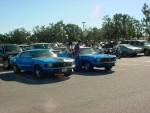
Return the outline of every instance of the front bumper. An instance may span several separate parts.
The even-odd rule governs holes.
[[[54,69],[47,68],[43,69],[44,72],[48,74],[53,73],[62,73],[73,72],[73,67],[69,68],[52,68]]]

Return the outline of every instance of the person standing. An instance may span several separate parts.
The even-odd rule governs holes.
[[[82,44],[81,40],[78,40],[78,42],[75,46],[74,50],[75,60],[75,67],[77,71],[81,71],[81,67],[80,56],[80,47]]]
[[[71,40],[67,45],[67,57],[72,58],[73,49]]]

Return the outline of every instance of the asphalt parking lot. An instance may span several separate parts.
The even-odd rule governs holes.
[[[129,58],[124,58],[117,60],[116,66],[109,72],[107,72],[103,69],[95,69],[94,72],[74,72],[70,78],[66,78],[62,80],[60,80],[53,78],[47,77],[43,79],[37,79],[32,73],[24,72],[18,74],[14,74],[12,70],[2,70],[1,68],[0,75],[0,113],[149,113],[150,111],[150,57],[141,55],[140,56]]]

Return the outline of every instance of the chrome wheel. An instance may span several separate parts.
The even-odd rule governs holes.
[[[43,77],[44,74],[43,71],[40,66],[36,66],[35,69],[35,75],[39,78]]]
[[[90,62],[85,62],[84,65],[84,70],[86,71],[90,71],[94,68],[93,67]]]
[[[19,73],[20,71],[20,70],[16,64],[14,64],[13,67],[14,73]]]
[[[146,56],[150,55],[150,51],[146,50],[145,49],[144,55]]]

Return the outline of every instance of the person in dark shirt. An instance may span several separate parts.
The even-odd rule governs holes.
[[[78,40],[78,42],[75,46],[74,50],[75,60],[75,67],[77,71],[81,71],[81,67],[80,58],[80,47],[82,44],[81,40]]]

